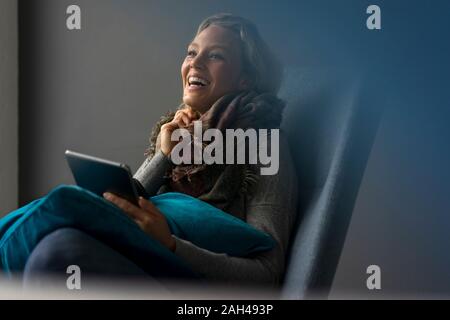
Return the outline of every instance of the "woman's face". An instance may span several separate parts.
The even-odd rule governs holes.
[[[182,65],[181,70],[183,85],[183,102],[201,113],[207,111],[212,105],[216,101],[224,95],[234,91],[245,89],[246,82],[242,74],[242,57],[241,46],[239,40],[235,34],[229,30],[219,26],[211,25],[198,34],[193,41],[188,47],[187,55]]]

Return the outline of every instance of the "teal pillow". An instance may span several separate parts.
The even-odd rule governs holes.
[[[198,199],[182,193],[170,192],[155,196],[150,199],[153,204],[165,215],[172,233],[180,238],[187,240],[198,246],[217,253],[225,253],[234,256],[247,256],[251,254],[268,250],[274,248],[275,242],[271,236],[257,229],[245,222],[205,202]]]
[[[71,227],[79,229],[96,238],[122,254],[139,266],[150,275],[157,277],[188,278],[199,278],[198,274],[191,270],[184,261],[157,241],[142,231],[135,222],[110,202],[84,189],[74,186],[61,186],[56,188],[43,198],[34,201],[0,219],[0,269],[8,275],[23,271],[27,260],[32,251],[42,238],[48,234],[60,228]]]
[[[172,277],[199,277],[185,262],[157,241],[143,232],[131,219],[118,208],[104,199],[86,190],[76,186],[59,186],[42,198],[34,201],[0,219],[0,268],[7,273],[22,271],[31,252],[40,240],[46,235],[59,228],[68,227],[78,228],[108,245],[127,257],[153,276]],[[210,251],[238,256],[242,256],[270,249],[276,244],[271,237],[240,220],[202,201],[181,193],[166,193],[150,199],[166,217],[172,233],[178,237],[189,241]]]

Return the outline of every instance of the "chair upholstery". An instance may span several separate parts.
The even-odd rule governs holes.
[[[287,134],[296,167],[299,182],[298,207],[297,218],[291,238],[282,293],[282,299],[326,298],[330,290],[344,242],[359,187],[378,125],[382,107],[374,97],[369,83],[356,75],[336,70],[308,70],[291,67],[285,76],[285,81],[280,91],[280,96],[288,102],[282,127]]]

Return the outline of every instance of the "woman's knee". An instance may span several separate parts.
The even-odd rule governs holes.
[[[138,279],[141,284],[150,284],[153,289],[167,290],[156,280],[152,278],[130,260],[112,248],[100,241],[80,230],[73,228],[61,228],[45,236],[37,245],[32,252],[25,266],[23,281],[25,287],[44,287],[49,284],[64,288],[68,274],[68,267],[75,264],[83,275],[83,283],[95,283],[99,279],[111,279],[120,276],[121,279]]]
[[[140,276],[146,276],[145,272],[131,261],[119,252],[102,242],[80,230],[72,228],[63,228],[55,231],[43,238],[35,248],[30,256],[29,260],[26,265],[25,272],[29,272],[30,270],[48,273],[55,272],[65,274],[67,269],[71,265],[76,265],[87,274],[93,274],[101,276],[121,275]]]
[[[85,233],[80,230],[73,228],[62,228],[54,231],[43,238],[36,246],[29,257],[25,268],[25,272],[30,270],[48,273],[49,272],[57,272],[66,271],[67,267],[72,264],[77,263],[82,256],[87,257],[92,249],[91,245],[94,239],[93,239]]]

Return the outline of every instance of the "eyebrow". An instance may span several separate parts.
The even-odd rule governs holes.
[[[221,49],[227,51],[229,51],[229,49],[221,45],[217,44],[214,44],[210,46],[209,45],[208,49]],[[190,43],[188,46],[188,48],[192,46],[193,47],[197,47],[198,49],[198,44],[194,43]]]

